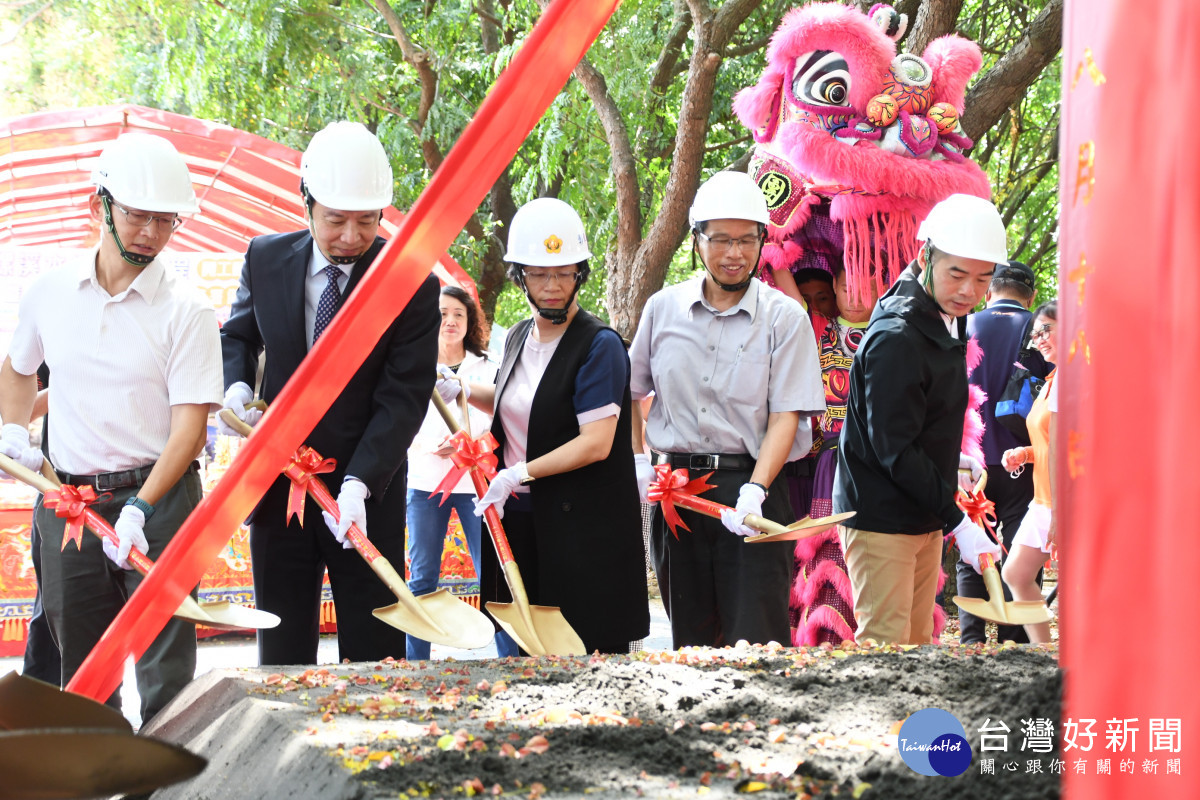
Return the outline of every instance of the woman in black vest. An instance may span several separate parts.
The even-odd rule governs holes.
[[[505,530],[532,603],[559,607],[590,652],[622,653],[650,630],[639,499],[631,443],[631,408],[628,358],[619,335],[576,304],[576,294],[589,275],[589,252],[581,219],[569,205],[557,199],[539,198],[520,208],[511,223],[507,256],[512,280],[524,291],[535,315],[510,329],[495,386],[469,385],[469,402],[496,417],[492,426],[502,466],[484,497],[476,503],[477,516],[493,505],[503,514]],[[512,602],[494,550],[485,546],[480,577],[482,601]],[[438,389],[453,400],[455,381],[441,381]],[[516,645],[499,647],[501,656],[518,654]]]

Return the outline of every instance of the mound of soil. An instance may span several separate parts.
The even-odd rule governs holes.
[[[974,798],[1057,798],[1056,750],[1044,753],[1022,752],[1022,720],[1047,718],[1057,731],[1062,680],[1053,648],[979,646],[902,648],[848,646],[844,649],[748,647],[639,653],[627,656],[362,664],[243,678],[259,681],[255,693],[304,708],[310,724],[301,735],[354,775],[360,797],[457,797],[487,795],[538,797],[722,797],[745,793],[787,797]],[[925,708],[943,708],[961,720],[975,754],[967,771],[957,778],[925,777],[912,771],[898,754],[896,733],[906,716]],[[982,774],[979,731],[987,720],[1004,722],[1012,730],[1007,753],[984,753],[995,760],[995,774]]]

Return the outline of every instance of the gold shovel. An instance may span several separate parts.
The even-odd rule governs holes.
[[[532,655],[586,655],[585,645],[557,607],[530,604],[518,566],[515,561],[499,515],[494,507],[489,507],[485,513],[488,528],[513,599],[513,603],[486,602],[487,610],[524,651]],[[438,393],[433,391],[432,400],[452,433],[457,434],[460,430],[459,423]],[[487,493],[488,483],[481,467],[473,464],[469,470],[479,498]]]
[[[352,525],[347,536],[357,552],[397,598],[397,603],[373,610],[373,615],[390,626],[421,639],[458,649],[477,649],[487,646],[495,636],[493,626],[483,613],[442,589],[415,597],[403,579],[388,560],[356,525]],[[314,475],[307,479],[307,492],[319,506],[336,520],[340,520],[340,509],[322,480]],[[248,437],[254,430],[228,409],[221,409],[220,416],[224,422],[244,437]]]
[[[270,628],[279,625],[279,617],[271,613],[223,601],[201,605],[188,594],[183,600],[173,616],[181,620],[219,630],[236,630]],[[61,489],[62,485],[47,461],[43,460],[42,475],[29,470],[6,456],[0,455],[0,469],[36,489],[46,496]],[[90,508],[84,510],[84,525],[97,536],[114,544],[118,541],[117,535],[106,520]],[[153,568],[154,562],[137,549],[131,549],[128,559],[129,564],[144,577]]]

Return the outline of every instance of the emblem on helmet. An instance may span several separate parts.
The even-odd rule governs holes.
[[[550,235],[544,242],[546,252],[552,254],[556,254],[560,252],[563,244],[562,240],[558,237],[554,235]]]

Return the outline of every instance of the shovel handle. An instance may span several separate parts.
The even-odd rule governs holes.
[[[993,556],[990,552],[986,552],[980,555],[980,563],[981,571],[995,568],[995,561]]]
[[[227,408],[222,408],[218,413],[219,418],[223,421],[231,428],[243,437],[249,437],[253,431],[252,427],[236,416],[232,410]]]

